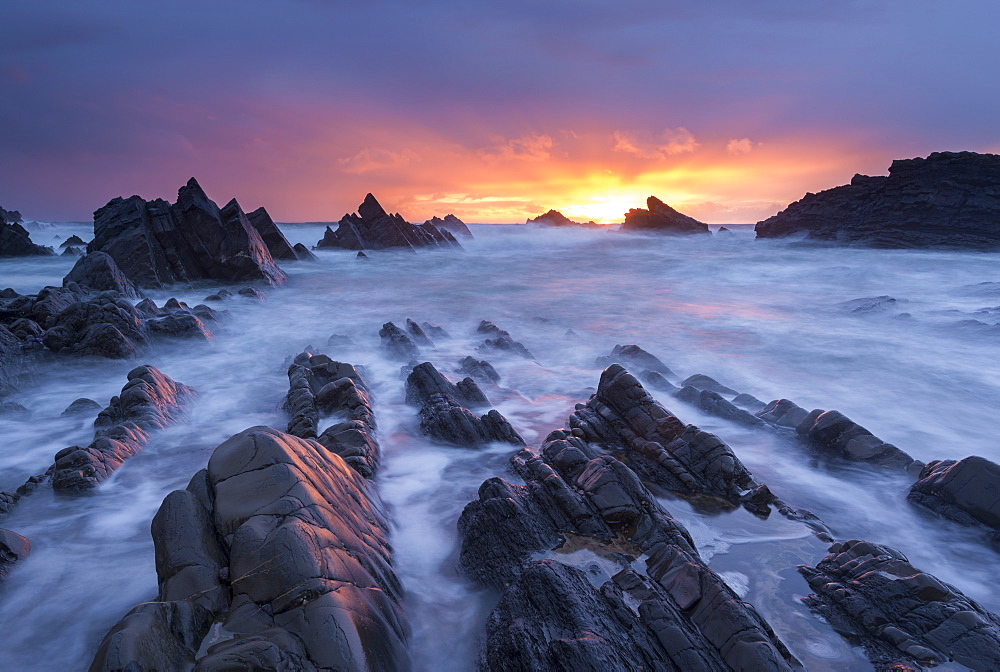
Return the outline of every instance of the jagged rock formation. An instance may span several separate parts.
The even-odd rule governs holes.
[[[177,202],[172,205],[161,199],[148,202],[136,195],[126,199],[116,198],[94,213],[94,238],[87,247],[88,252],[106,252],[133,283],[142,288],[157,288],[167,284],[205,279],[229,282],[262,281],[272,285],[284,283],[286,275],[276,264],[261,237],[234,199],[221,209],[209,198],[193,177],[178,193]]]
[[[501,376],[490,363],[485,360],[478,360],[472,356],[468,356],[459,362],[459,370],[463,373],[477,381],[489,384],[500,384]]]
[[[303,261],[317,261],[317,256],[302,243],[297,243],[292,247],[298,260]]]
[[[74,234],[68,238],[59,245],[60,248],[66,248],[71,246],[80,247],[85,247],[87,243],[82,239],[78,236]]]
[[[774,216],[757,223],[755,228],[758,238],[779,238],[802,235],[811,240],[838,244],[885,248],[939,248],[995,249],[1000,247],[1000,155],[989,154],[940,152],[927,157],[892,161],[888,177],[854,176],[851,183],[815,194],[810,193]]]
[[[0,529],[0,582],[3,582],[8,576],[10,572],[16,564],[26,558],[30,553],[30,541],[24,537],[9,530],[4,529]]]
[[[534,359],[534,357],[522,343],[513,340],[509,332],[501,329],[490,321],[482,320],[476,332],[487,336],[482,345],[477,347],[477,352],[486,353],[492,353],[513,354],[528,359]]]
[[[16,221],[14,222],[0,222],[0,257],[7,256],[51,256],[57,253],[50,247],[33,244],[27,230]]]
[[[8,211],[0,207],[0,224],[19,224],[23,222],[22,214],[18,211]]]
[[[245,215],[248,221],[257,232],[270,253],[273,259],[288,260],[298,260],[298,256],[289,242],[274,222],[263,206]]]
[[[392,322],[388,322],[383,325],[379,332],[383,349],[390,356],[408,362],[413,361],[420,357],[420,350],[406,332],[401,329]]]
[[[534,218],[530,218],[526,220],[525,224],[530,225],[535,224],[535,225],[559,227],[576,227],[601,228],[601,226],[593,221],[589,221],[585,223],[577,222],[569,219],[558,210],[550,209],[550,210]]]
[[[150,432],[178,423],[185,406],[195,393],[193,389],[174,381],[154,367],[145,364],[129,372],[128,379],[119,396],[113,397],[106,408],[99,413],[95,422],[95,439],[88,447],[72,446],[57,453],[51,473],[53,489],[62,493],[81,493],[91,490],[108,477],[127,459],[141,451],[148,441]]]
[[[388,522],[373,484],[316,441],[298,438],[267,427],[254,427],[233,436],[215,450],[206,469],[197,473],[187,488],[167,495],[152,525],[160,589],[156,600],[138,605],[105,635],[90,669],[95,671],[173,669],[214,670],[261,669],[318,672],[322,670],[406,670],[408,625],[401,608],[402,592],[391,566]]]
[[[316,248],[342,248],[352,250],[376,250],[390,248],[402,248],[413,249],[419,247],[437,246],[446,247],[461,247],[451,232],[446,229],[440,230],[432,224],[414,225],[404,220],[398,213],[390,215],[385,211],[372,194],[368,193],[355,214],[347,214],[339,221],[337,231],[327,227],[323,238],[317,243]]]
[[[814,567],[800,566],[799,570],[815,592],[803,601],[855,644],[859,641],[878,670],[911,669],[954,661],[974,670],[1000,670],[1000,619],[963,594],[956,588],[912,566],[903,554],[889,547],[858,540],[851,540],[830,546],[830,553]]]
[[[290,386],[283,407],[290,417],[287,432],[302,439],[315,439],[329,451],[340,456],[348,465],[366,478],[373,478],[380,461],[380,448],[375,438],[376,426],[370,392],[362,376],[361,368],[350,364],[334,361],[325,355],[303,352],[296,356],[288,371]],[[320,432],[320,418],[343,413],[347,420],[334,423]]]
[[[433,347],[433,343],[423,328],[413,320],[407,317],[406,324],[407,330],[415,343],[419,346]]]
[[[63,285],[67,286],[70,282],[74,282],[82,288],[97,292],[110,290],[116,291],[129,298],[141,298],[142,294],[119,268],[111,256],[103,252],[95,251],[82,256],[63,280]]]
[[[835,410],[827,411],[815,408],[796,428],[796,432],[806,440],[811,446],[827,456],[868,463],[906,471],[914,474],[918,474],[923,465],[895,446],[887,443],[876,437],[869,431]]]
[[[918,479],[910,489],[908,500],[932,510],[945,517],[963,524],[986,527],[995,538],[1000,538],[1000,494],[997,490],[1000,479],[1000,465],[978,456],[971,456],[960,460],[949,460],[931,461],[922,468]]]
[[[620,226],[621,231],[633,232],[637,231],[676,234],[711,234],[708,225],[677,211],[653,196],[647,198],[647,209],[635,208],[631,209],[626,213],[624,223]]]
[[[537,456],[524,449],[511,459],[512,468],[525,484],[516,485],[495,477],[482,484],[478,499],[467,505],[459,520],[462,568],[475,580],[503,591],[502,599],[488,619],[485,643],[478,663],[481,670],[632,670],[789,670],[801,667],[750,604],[744,602],[701,560],[686,530],[665,511],[624,463],[601,453],[586,442],[560,429],[550,434]],[[585,547],[622,569],[613,576],[589,576],[558,561],[561,554]],[[640,555],[645,555],[646,576],[630,568]]]
[[[439,230],[446,230],[456,235],[461,235],[472,239],[473,235],[464,222],[453,214],[448,214],[442,219],[436,216],[431,219],[424,222],[424,226],[431,226]]]
[[[766,427],[765,421],[724,398],[720,393],[707,389],[700,389],[691,385],[686,385],[675,392],[674,396],[683,401],[693,404],[706,413],[734,422],[744,425]]]
[[[428,361],[414,367],[406,380],[406,402],[420,406],[421,429],[432,438],[447,443],[463,446],[476,446],[494,442],[503,442],[524,446],[524,441],[503,415],[494,409],[481,416],[477,416],[466,407],[486,407],[491,403],[473,379],[468,377],[453,385]]]
[[[630,369],[644,372],[649,371],[658,373],[665,377],[674,378],[678,377],[669,367],[656,357],[635,344],[619,345],[614,347],[611,353],[607,356],[598,357],[594,364],[603,369],[614,363],[618,363]]]

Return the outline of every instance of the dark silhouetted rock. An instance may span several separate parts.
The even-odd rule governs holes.
[[[879,670],[922,668],[953,661],[975,670],[1000,670],[1000,619],[963,594],[956,588],[912,566],[903,554],[889,547],[858,540],[852,540],[830,546],[830,553],[814,567],[800,566],[799,570],[815,592],[803,601],[853,643],[862,645],[867,655]]]
[[[707,413],[730,421],[749,426],[762,426],[766,425],[765,421],[727,400],[718,393],[707,389],[701,389],[688,385],[674,393],[677,398],[692,404]]]
[[[0,222],[0,257],[11,256],[52,256],[57,253],[50,247],[33,244],[27,230],[17,222],[7,223]]]
[[[464,222],[453,214],[448,214],[442,219],[436,216],[431,219],[424,222],[425,226],[429,225],[441,230],[446,230],[456,235],[472,238],[473,235]]]
[[[152,366],[144,365],[129,372],[128,379],[119,396],[113,397],[107,407],[99,413],[95,423],[95,440],[86,448],[74,446],[56,453],[52,479],[53,488],[60,493],[77,494],[90,491],[107,478],[127,459],[141,451],[148,441],[149,433],[178,422],[187,403],[195,393],[193,389],[174,381]]]
[[[749,394],[742,393],[734,397],[732,401],[733,404],[755,414],[762,410],[766,407],[766,403]]]
[[[407,317],[406,324],[407,330],[415,343],[419,346],[433,347],[433,343],[421,326],[411,319]]]
[[[332,346],[350,346],[355,344],[352,338],[346,335],[338,334],[332,334],[327,341],[327,345]]]
[[[1000,247],[1000,155],[965,152],[932,153],[928,157],[892,161],[888,177],[855,176],[849,184],[806,196],[772,217],[757,223],[755,228],[758,238],[782,238],[790,236],[804,236],[809,240],[838,244],[885,248],[936,248],[995,249]]]
[[[274,260],[298,260],[298,256],[289,242],[271,218],[263,206],[246,214],[246,218],[257,232]]]
[[[413,249],[419,247],[437,246],[448,247],[461,247],[453,235],[448,229],[440,230],[431,224],[415,225],[406,221],[398,214],[388,215],[370,192],[358,209],[358,213],[345,215],[340,221],[336,232],[327,226],[324,236],[317,244],[316,248],[341,248],[355,250],[398,248]]]
[[[17,223],[23,223],[23,217],[19,211],[8,211],[0,207],[0,224]]]
[[[71,246],[85,247],[87,243],[78,236],[74,234],[72,235],[60,244],[59,247],[64,248]]]
[[[919,480],[914,483],[908,495],[909,501],[922,505],[945,517],[963,524],[984,526],[1000,538],[1000,465],[978,456],[972,456],[959,460],[931,461],[921,470]]]
[[[709,390],[719,394],[730,395],[737,395],[738,392],[720,383],[711,377],[701,374],[696,374],[689,377],[680,383],[680,387],[690,386],[700,390]]]
[[[94,238],[88,246],[88,252],[102,251],[110,255],[128,278],[140,288],[157,288],[167,284],[207,279],[229,282],[263,281],[272,284],[282,284],[287,276],[275,263],[267,247],[236,201],[232,200],[220,210],[206,195],[193,177],[178,193],[178,201],[172,205],[160,199],[148,202],[135,195],[127,199],[116,198],[94,213]]]
[[[10,401],[0,402],[0,416],[22,420],[28,420],[31,416],[31,411],[24,406],[18,403]]]
[[[776,426],[794,429],[800,425],[809,415],[809,411],[786,399],[778,399],[770,402],[761,409],[755,412],[755,415],[768,423]]]
[[[297,243],[293,246],[293,250],[298,260],[303,261],[317,261],[318,259],[312,251],[302,243]]]
[[[477,347],[477,352],[488,353],[496,353],[513,354],[528,359],[534,359],[534,357],[522,343],[515,341],[507,331],[501,329],[491,322],[483,319],[477,329],[477,333],[487,335],[482,345]]]
[[[79,398],[72,402],[61,414],[61,416],[67,416],[97,414],[103,407],[97,402],[88,398]]]
[[[175,669],[218,670],[408,670],[406,643],[409,628],[401,607],[402,591],[391,566],[388,523],[374,486],[316,441],[300,439],[268,427],[253,427],[230,438],[215,450],[206,469],[196,474],[186,489],[169,494],[153,521],[159,588],[157,600],[134,607],[102,640],[91,671]],[[232,636],[203,642],[213,626]],[[206,649],[194,663],[200,648]]]
[[[14,565],[27,557],[30,553],[30,542],[24,537],[9,530],[4,529],[0,529],[0,582],[4,581],[8,576]]]
[[[485,415],[477,416],[465,406],[479,407],[489,405],[489,401],[472,378],[468,377],[454,385],[437,371],[430,362],[425,362],[414,367],[406,380],[406,399],[408,403],[420,406],[421,429],[428,435],[439,441],[461,446],[477,446],[494,442],[503,442],[524,446],[524,441],[502,414],[492,409]]]
[[[110,290],[116,291],[129,298],[141,298],[142,294],[120,269],[111,256],[103,252],[98,251],[87,254],[80,258],[63,280],[64,286],[73,281],[82,288],[98,292]]]
[[[383,349],[392,357],[409,362],[414,360],[420,357],[420,350],[403,330],[398,327],[392,322],[388,322],[383,325],[379,332]]]
[[[620,226],[621,231],[636,232],[634,231],[676,234],[711,234],[708,225],[675,210],[655,197],[651,195],[647,200],[647,209],[635,208],[629,210],[625,215],[625,222]]]
[[[574,227],[603,228],[592,220],[584,223],[573,221],[566,217],[558,210],[551,209],[545,213],[534,218],[530,218],[526,220],[525,224],[558,227]]]
[[[459,363],[460,371],[478,381],[496,384],[500,382],[501,376],[490,363],[484,360],[478,360],[472,356],[467,356]]]
[[[253,287],[245,287],[237,291],[237,295],[257,301],[264,301],[266,298],[264,294],[259,290]]]
[[[825,456],[892,468],[906,471],[915,475],[918,474],[923,465],[895,446],[887,443],[876,437],[869,431],[835,410],[826,411],[815,408],[796,428],[796,432],[803,437],[810,446]]]
[[[656,372],[666,377],[677,378],[676,374],[670,370],[668,366],[656,357],[634,344],[616,345],[610,355],[596,358],[595,365],[603,369],[615,363],[619,363],[628,368],[639,371],[651,371]]]
[[[425,333],[431,338],[441,340],[445,340],[450,338],[449,334],[442,327],[431,324],[427,322],[422,322],[420,326]]]
[[[23,369],[24,357],[22,345],[18,337],[0,323],[0,399],[15,392],[17,388],[17,379]]]
[[[65,249],[60,256],[80,257],[84,255],[84,251],[78,247],[71,246]]]

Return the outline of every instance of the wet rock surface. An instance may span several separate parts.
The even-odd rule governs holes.
[[[908,495],[909,501],[927,508],[947,518],[963,524],[981,526],[990,530],[995,538],[1000,538],[1000,466],[979,456],[971,456],[960,460],[949,460],[931,461],[924,466],[917,481],[913,484]]]
[[[327,227],[324,237],[316,244],[316,248],[340,248],[352,250],[377,250],[391,248],[443,247],[448,248],[461,247],[452,232],[447,229],[439,229],[432,224],[414,225],[403,219],[398,213],[390,215],[385,211],[372,194],[368,193],[356,213],[345,215],[340,221],[336,230]]]
[[[477,347],[477,351],[483,353],[491,353],[510,354],[529,359],[534,359],[533,355],[522,343],[515,341],[507,331],[500,328],[490,321],[483,320],[477,328],[477,333],[486,335],[483,344]]]
[[[465,222],[464,222],[453,214],[448,214],[443,219],[435,216],[431,219],[424,222],[424,227],[429,225],[439,230],[446,230],[457,236],[461,235],[468,238],[474,237]]]
[[[806,196],[772,217],[757,223],[755,229],[758,238],[781,238],[791,236],[804,236],[809,240],[836,244],[886,248],[923,248],[998,249],[1000,242],[1000,155],[969,152],[939,152],[927,157],[892,161],[887,178],[856,175],[849,184]]]
[[[301,439],[268,427],[255,427],[236,434],[215,450],[206,469],[195,475],[187,489],[169,494],[152,524],[159,581],[158,601],[138,605],[104,636],[91,670],[168,669],[373,670],[407,669],[408,624],[401,608],[402,592],[392,568],[386,516],[372,484],[316,441]]]
[[[912,566],[903,554],[889,547],[858,540],[851,540],[830,546],[830,553],[814,567],[803,566],[799,569],[815,592],[803,601],[852,641],[860,642],[866,653],[879,670],[912,669],[954,661],[974,670],[1000,670],[1000,619],[963,594],[956,588]]]
[[[388,322],[383,325],[379,332],[380,337],[383,349],[389,355],[397,359],[408,362],[415,360],[420,357],[420,350],[407,333],[392,322]]]
[[[172,205],[161,199],[148,202],[137,196],[114,199],[94,213],[94,238],[87,247],[88,252],[104,252],[111,256],[122,272],[140,288],[157,288],[168,284],[206,279],[228,282],[257,281],[273,284],[283,284],[287,275],[277,266],[262,238],[234,199],[221,209],[209,199],[194,177],[178,193],[177,202]]]
[[[31,548],[30,543],[26,538],[12,531],[0,528],[0,582],[5,581],[16,564],[29,556]]]
[[[650,196],[647,200],[647,209],[637,208],[630,209],[625,215],[625,222],[620,226],[620,231],[639,232],[649,232],[673,234],[711,234],[708,225],[677,211],[654,196]]]
[[[892,444],[886,443],[861,426],[837,411],[826,411],[815,408],[796,428],[796,432],[807,441],[809,445],[824,455],[854,462],[861,462],[888,468],[902,470],[915,475],[919,472],[923,465]]]
[[[50,247],[39,245],[33,243],[27,230],[16,221],[0,221],[0,256],[50,256],[55,255],[55,251]]]

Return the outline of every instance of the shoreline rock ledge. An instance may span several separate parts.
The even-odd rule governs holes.
[[[1000,155],[965,152],[938,152],[927,157],[893,161],[886,176],[855,175],[850,184],[815,193],[809,193],[774,216],[757,223],[755,229],[758,238],[781,238],[804,235],[807,240],[834,244],[881,248],[941,248],[991,250],[1000,248]]]

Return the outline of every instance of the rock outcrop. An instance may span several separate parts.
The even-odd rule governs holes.
[[[296,260],[300,259],[292,246],[274,222],[264,207],[259,208],[246,214],[246,218],[257,232],[269,251],[273,259],[288,260]]]
[[[358,213],[347,214],[339,221],[337,231],[327,227],[323,238],[317,243],[316,248],[340,248],[352,250],[376,250],[390,248],[400,248],[413,249],[419,247],[461,247],[453,235],[448,229],[440,230],[432,224],[416,225],[409,223],[398,214],[387,214],[373,195],[369,193],[358,209]]]
[[[626,213],[624,223],[620,226],[620,231],[637,232],[649,232],[673,234],[711,234],[708,225],[677,211],[651,195],[647,200],[647,209],[635,208],[631,209]]]
[[[235,435],[215,449],[206,469],[197,473],[186,489],[168,494],[152,523],[159,589],[156,600],[138,605],[105,635],[90,669],[96,671],[186,669],[197,671],[251,669],[314,671],[404,670],[409,668],[406,644],[409,628],[401,607],[402,591],[391,565],[388,521],[373,484],[316,441],[298,438],[267,427],[254,427]]]
[[[550,209],[550,210],[534,218],[530,218],[526,220],[525,224],[530,225],[536,225],[556,227],[576,227],[601,228],[601,226],[593,221],[589,221],[585,223],[577,222],[569,219],[558,210]]]
[[[809,240],[835,244],[885,248],[931,248],[1000,249],[1000,155],[965,152],[939,152],[927,157],[892,161],[887,177],[855,175],[851,183],[814,194],[810,193],[774,216],[757,223],[755,229],[758,238],[778,238],[802,236]]]
[[[925,507],[945,517],[963,524],[986,527],[996,539],[1000,539],[1000,465],[978,456],[971,456],[960,460],[949,460],[931,461],[922,468],[918,479],[910,489],[907,500]]]
[[[8,211],[0,207],[0,224],[12,224],[16,223],[19,224],[23,222],[22,214],[18,211]]]
[[[379,331],[382,346],[384,351],[390,356],[397,359],[408,362],[413,361],[420,357],[420,350],[407,333],[392,322],[386,322]]]
[[[595,365],[603,369],[615,363],[621,364],[629,369],[642,372],[649,371],[656,372],[666,377],[675,379],[679,377],[665,364],[655,356],[634,344],[619,345],[615,346],[610,354],[596,359]]]
[[[534,359],[533,355],[521,342],[515,341],[507,331],[500,328],[490,321],[483,320],[477,328],[477,333],[486,336],[483,343],[476,348],[478,352],[489,354],[512,354],[527,359]]]
[[[439,230],[446,230],[457,236],[460,235],[471,239],[473,235],[464,222],[453,214],[448,214],[443,219],[435,216],[431,219],[424,222],[424,227],[429,225]]]
[[[830,553],[814,567],[800,566],[799,570],[815,592],[803,601],[853,643],[860,643],[878,670],[907,670],[954,661],[974,670],[1000,670],[1000,619],[963,594],[956,588],[912,566],[903,554],[889,547],[858,540],[850,540],[830,546]]]
[[[88,252],[104,252],[111,256],[125,275],[140,288],[157,288],[165,285],[207,279],[229,282],[259,281],[274,285],[284,283],[286,275],[277,265],[260,235],[234,199],[221,209],[209,198],[193,177],[178,193],[177,202],[172,205],[161,199],[148,202],[136,195],[126,199],[116,198],[94,213],[94,238],[87,247]]]
[[[103,252],[95,251],[82,256],[64,278],[63,283],[64,287],[72,282],[85,289],[98,292],[109,290],[116,291],[129,298],[141,298],[142,294],[120,269],[111,256]]]
[[[30,544],[29,540],[22,536],[9,530],[4,529],[0,529],[0,584],[8,577],[10,572],[16,564],[26,558],[30,553]]]
[[[0,222],[0,257],[9,256],[52,256],[57,253],[50,247],[35,244],[31,241],[29,232],[18,222]]]
[[[68,238],[59,245],[60,248],[75,247],[85,247],[87,243],[82,239],[78,236],[74,234]]]

